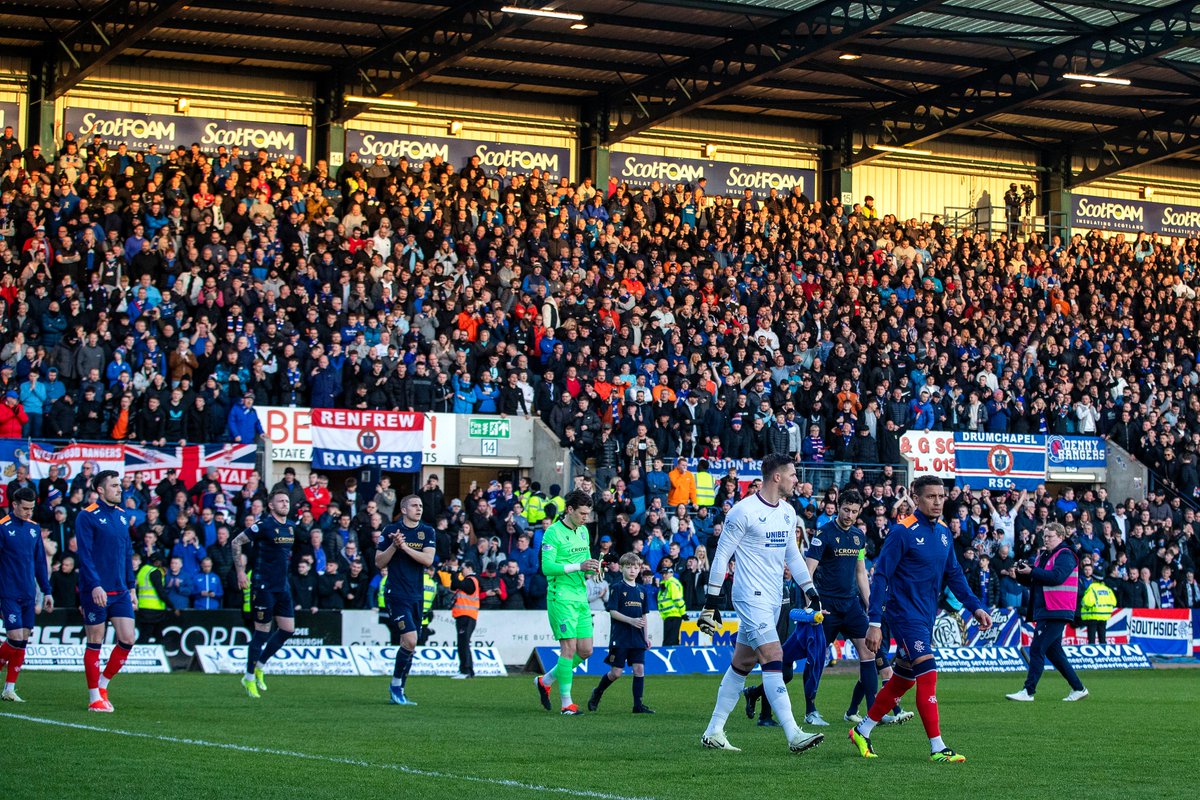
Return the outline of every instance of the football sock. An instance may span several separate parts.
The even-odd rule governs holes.
[[[863,687],[861,678],[855,685],[852,693],[852,697],[846,714],[855,714],[865,697],[865,691]]]
[[[27,643],[24,641],[10,641],[5,644],[11,644],[14,653],[7,659],[7,677],[5,689],[11,691],[15,689],[15,685],[25,658],[26,647]]]
[[[644,676],[638,676],[634,675],[632,683],[632,689],[634,704],[635,708],[642,705],[644,686]]]
[[[99,687],[100,669],[99,664],[101,645],[97,643],[88,643],[84,655],[84,669],[87,686],[89,690],[89,702],[95,702],[100,700]]]
[[[411,669],[414,657],[414,651],[402,647],[398,647],[394,665],[392,685],[405,686],[408,675]]]
[[[931,738],[930,737],[931,752],[936,753],[946,749],[944,742],[940,736],[936,736]]]
[[[293,632],[286,632],[277,628],[271,635],[266,644],[256,665],[261,667],[282,647],[293,634]]]
[[[0,643],[0,668],[3,668],[4,664],[13,656],[14,649],[7,638],[3,643]]]
[[[878,685],[878,671],[874,658],[860,661],[859,667],[860,671],[860,679],[856,691],[861,687],[868,708],[875,703]],[[857,698],[853,704],[855,709],[858,705]]]
[[[560,656],[555,668],[560,694],[561,702],[561,706],[565,708],[573,704],[571,696],[571,691],[573,683],[573,671],[574,665],[572,660],[566,659]]]
[[[602,678],[595,690],[596,696],[600,697],[614,681],[607,672]]]
[[[940,727],[939,714],[936,696],[936,682],[937,674],[934,669],[917,676],[916,706],[926,732],[932,743],[936,738],[940,743]],[[936,747],[937,751],[944,748]]]
[[[555,666],[551,667],[550,670],[543,674],[541,677],[542,682],[547,689],[551,688],[557,680],[556,670],[557,668],[557,661]]]
[[[133,644],[118,641],[114,647],[107,662],[102,675],[98,680],[99,688],[107,688],[108,683],[115,677],[125,664],[130,654]]]
[[[723,677],[718,691],[717,700],[710,722],[706,731],[706,735],[714,734],[723,730],[726,721],[742,696],[741,692],[745,685],[747,673],[742,673],[731,665]]]
[[[256,664],[260,661],[263,649],[270,638],[270,632],[255,629],[248,647],[247,662],[245,674],[247,678],[253,678],[253,674]]]
[[[879,722],[883,717],[908,690],[913,686],[915,682],[901,677],[894,673],[891,678],[878,693],[875,701],[871,706],[868,713],[868,717],[872,724]],[[867,734],[867,729],[860,728],[860,732]],[[864,719],[863,726],[868,722]]]
[[[790,740],[800,730],[795,720],[787,688],[780,671],[768,669],[768,665],[764,665],[763,673],[763,691],[770,704],[774,714],[782,726],[786,738]]]

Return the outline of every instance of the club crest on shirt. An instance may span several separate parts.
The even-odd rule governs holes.
[[[948,539],[945,533],[944,532],[941,536],[941,541],[944,547],[949,545],[948,544]]]

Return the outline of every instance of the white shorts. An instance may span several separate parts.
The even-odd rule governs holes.
[[[742,644],[756,650],[763,645],[780,641],[777,629],[777,622],[781,606],[777,605],[770,608],[734,602],[734,608],[739,618],[739,624],[737,636],[737,643]]]

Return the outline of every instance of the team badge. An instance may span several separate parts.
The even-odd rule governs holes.
[[[357,438],[357,444],[363,453],[373,453],[377,451],[381,444],[381,438],[375,430],[368,429],[359,432]]]
[[[998,445],[993,447],[988,451],[987,458],[988,467],[995,475],[1000,476],[1006,475],[1012,470],[1014,461],[1013,452],[1007,447],[1002,445]]]
[[[948,538],[944,532],[941,536],[941,541],[944,547],[949,545],[949,541],[948,543]]]

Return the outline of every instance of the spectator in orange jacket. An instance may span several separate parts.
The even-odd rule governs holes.
[[[18,439],[22,437],[23,428],[30,421],[20,402],[16,391],[9,391],[5,393],[3,401],[0,405],[0,438],[7,438]]]
[[[671,487],[668,493],[668,505],[674,507],[685,504],[695,506],[697,502],[697,497],[695,476],[687,468],[687,459],[678,457],[674,467],[668,475]]]

